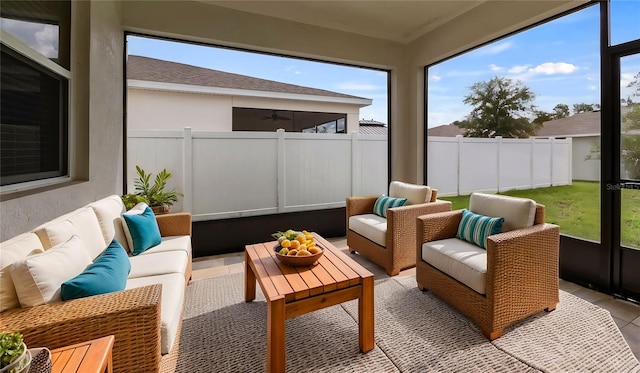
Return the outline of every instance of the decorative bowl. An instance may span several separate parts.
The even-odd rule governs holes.
[[[324,248],[323,248],[316,244],[316,245],[321,251],[315,254],[307,256],[296,256],[282,255],[278,253],[283,247],[279,244],[274,245],[274,250],[277,258],[283,263],[287,265],[296,267],[301,266],[308,266],[312,265],[322,256],[324,252]]]

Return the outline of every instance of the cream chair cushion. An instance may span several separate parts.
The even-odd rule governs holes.
[[[29,256],[12,264],[11,273],[19,300],[22,307],[31,307],[62,300],[60,292],[62,283],[82,273],[92,261],[87,251],[82,247],[83,243],[78,236],[73,235],[69,240],[51,248],[43,253]]]
[[[493,217],[503,217],[502,232],[507,232],[516,229],[532,226],[534,222],[536,209],[536,202],[530,199],[500,195],[496,195],[479,193],[472,193],[469,202],[469,210],[477,214]]]
[[[356,215],[349,217],[349,229],[374,242],[381,246],[386,247],[386,241],[387,223],[386,218],[373,214],[364,214],[362,215]]]
[[[389,196],[396,198],[407,198],[407,205],[412,205],[425,203],[430,201],[432,192],[430,187],[428,186],[406,183],[398,181],[391,181],[389,189]]]
[[[480,294],[486,294],[487,251],[478,246],[456,238],[439,240],[423,243],[421,250],[422,259],[429,264],[466,285]]]

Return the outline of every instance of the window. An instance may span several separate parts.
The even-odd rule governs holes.
[[[427,71],[428,143],[428,180],[430,185],[437,188],[439,198],[453,200],[455,208],[468,207],[468,194],[475,191],[504,194],[530,198],[546,206],[545,220],[559,225],[563,235],[596,241],[600,240],[600,123],[599,6],[589,6],[572,13],[509,36],[442,62],[429,66]],[[456,134],[464,137],[456,140]]]
[[[261,131],[272,132],[278,129],[284,129],[288,132],[323,133],[345,133],[346,114],[342,113],[329,113],[283,110],[245,108],[233,108],[232,131]]]
[[[1,186],[7,186],[68,175],[68,111],[70,75],[70,1],[36,1],[30,2],[2,1],[0,5],[2,37],[1,54],[0,111],[0,124]]]

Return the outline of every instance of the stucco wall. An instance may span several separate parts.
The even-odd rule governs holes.
[[[592,154],[591,152],[595,144],[600,145],[600,136],[590,136],[586,137],[573,137],[572,154],[572,175],[574,180],[600,181],[601,163],[600,159],[593,159],[587,160],[586,157]]]
[[[146,129],[175,130],[190,127],[194,130],[225,131],[232,131],[232,108],[237,107],[263,109],[271,109],[276,108],[280,110],[328,112],[347,113],[347,133],[358,130],[359,122],[359,111],[356,105],[310,101],[301,101],[273,98],[230,96],[181,92],[172,92],[132,88],[128,88],[127,102],[128,110],[128,125],[130,129]]]
[[[73,40],[72,62],[74,78],[74,96],[71,115],[75,128],[73,142],[78,153],[77,162],[73,166],[73,181],[32,191],[3,195],[0,205],[1,214],[0,219],[1,223],[0,240],[4,241],[19,234],[34,228],[47,221],[110,194],[120,194],[122,189],[123,137],[122,129],[123,33],[120,24],[120,2],[110,1],[73,2],[72,12],[75,25]]]

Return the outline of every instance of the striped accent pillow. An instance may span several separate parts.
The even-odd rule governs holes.
[[[462,218],[459,224],[457,234],[457,238],[473,243],[485,249],[486,249],[486,239],[487,237],[501,232],[504,217],[490,217],[476,214],[466,209],[462,209]]]
[[[405,198],[394,198],[382,195],[374,202],[374,208],[373,210],[374,214],[381,216],[386,218],[387,216],[386,210],[389,208],[404,206],[408,200]]]

